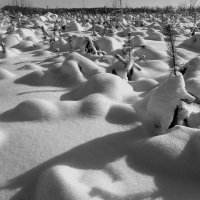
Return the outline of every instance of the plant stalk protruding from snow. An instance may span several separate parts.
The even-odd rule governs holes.
[[[169,65],[172,69],[173,70],[173,74],[176,75],[177,71],[179,70],[178,65],[179,67],[179,60],[178,53],[176,45],[176,37],[175,32],[172,26],[173,25],[168,24],[165,28],[164,26],[165,37],[166,35],[166,40],[168,48],[168,52],[167,50],[169,57]]]
[[[6,53],[6,47],[5,43],[1,42],[2,52],[5,53]]]

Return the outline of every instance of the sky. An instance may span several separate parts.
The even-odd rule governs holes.
[[[75,8],[80,7],[78,8],[87,7],[101,7],[105,6],[109,7],[111,6],[113,1],[116,1],[114,0],[17,0],[18,1],[18,2],[25,1],[27,5],[31,5],[33,7],[42,7],[46,8],[47,6],[50,8],[57,8],[55,7],[61,8],[65,8],[63,7],[70,8]],[[162,7],[163,6],[172,5],[174,6],[186,3],[191,0],[122,0],[123,4],[123,7],[127,7],[125,6],[132,7],[151,6],[151,7],[158,6]],[[0,0],[0,6],[3,6],[10,3],[11,2],[16,0],[5,0]]]

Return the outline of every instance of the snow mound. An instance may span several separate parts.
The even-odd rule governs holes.
[[[131,46],[136,47],[144,46],[145,44],[145,40],[139,35],[135,36],[132,40],[131,38]]]
[[[1,114],[1,121],[44,121],[67,120],[75,117],[78,118],[91,118],[93,119],[97,117],[102,117],[106,119],[112,123],[123,124],[127,124],[134,123],[135,116],[135,111],[132,106],[124,103],[114,101],[103,94],[91,94],[81,99],[76,101],[72,101],[52,102],[47,100],[41,99],[36,99],[26,100],[20,103],[15,107]],[[120,111],[121,115],[117,116]]]
[[[104,95],[109,98],[115,101],[122,102],[129,102],[129,101],[133,96],[133,88],[125,81],[119,77],[108,73],[101,73],[103,74],[98,74],[89,79],[88,81],[76,87],[75,89],[68,93],[63,95],[60,100],[78,100],[82,99],[87,96],[95,93],[99,93]]]
[[[196,57],[192,59],[187,63],[185,64],[184,68],[186,68],[186,71],[184,75],[185,82],[186,88],[187,91],[195,96],[200,99],[200,57]]]
[[[134,109],[132,105],[125,104],[123,103],[119,103],[117,104],[112,104],[108,111],[105,119],[109,122],[115,124],[131,124],[135,123],[140,120],[137,114],[135,109]]]
[[[60,67],[56,70],[57,69],[53,70],[49,69],[50,70],[37,70],[30,73],[28,73],[15,80],[15,83],[18,84],[23,84],[33,86],[44,86],[63,87],[71,87],[77,84],[73,79],[66,75],[60,73]]]
[[[39,70],[43,70],[43,67],[42,67],[38,65],[33,63],[28,63],[30,64],[27,64],[17,69],[20,70],[32,70],[36,71]]]
[[[14,46],[13,47],[22,51],[24,51],[33,50],[34,48],[34,43],[32,41],[28,40],[21,40],[23,41],[19,41],[21,42]]]
[[[113,103],[105,95],[99,94],[93,94],[84,98],[77,102],[77,112],[83,117],[87,117],[92,118],[101,116],[105,117],[107,114],[110,108]],[[111,116],[112,119],[115,116]]]
[[[141,31],[133,31],[132,33],[131,31],[131,36],[140,36],[144,38],[148,36],[145,32]]]
[[[3,39],[3,43],[4,42],[7,48],[13,47],[14,46],[18,44],[21,40],[20,36],[17,34],[8,34],[10,35],[6,35]]]
[[[121,37],[127,37],[129,32],[130,34],[131,32],[131,36],[132,34],[135,35],[135,33],[140,32],[142,33],[142,31],[138,31],[136,28],[136,27],[131,28],[133,27],[128,27],[122,31],[117,33],[118,36]]]
[[[167,134],[136,142],[131,144],[130,147],[131,150],[130,154],[133,158],[130,158],[130,164],[135,165],[135,167],[139,166],[141,170],[146,170],[154,174],[162,173],[167,174],[171,174],[171,176],[198,179],[200,175],[199,174],[200,160],[198,155],[200,154],[200,150],[199,146],[200,142],[199,130],[185,127],[183,126],[176,126],[167,133]]]
[[[64,74],[68,75],[74,79],[74,81],[79,82],[83,82],[90,78],[96,74],[104,72],[105,70],[94,63],[94,62],[87,58],[75,52],[66,55],[65,60],[62,64],[61,68],[61,72]]]
[[[198,180],[199,176],[199,172],[200,160],[198,156],[200,152],[199,146],[200,138],[197,130],[187,128],[179,126],[177,126],[165,135],[155,137],[148,139],[143,139],[137,142],[133,141],[129,141],[126,145],[126,152],[128,152],[128,156],[126,156],[126,164],[133,169],[142,173],[143,173],[145,178],[150,174],[154,177],[152,181],[158,181],[159,177],[164,178],[163,174],[170,177],[183,178],[188,178],[187,181],[194,179]],[[106,167],[102,170],[94,169],[95,170],[74,168],[63,164],[59,164],[48,168],[41,175],[38,180],[35,195],[35,200],[49,200],[54,199],[63,200],[67,199],[72,200],[84,199],[82,200],[96,199],[100,199],[99,196],[103,199],[115,199],[119,200],[130,199],[142,199],[130,191],[130,194],[125,193],[127,187],[129,187],[129,182],[122,183],[125,177],[132,175],[132,171],[123,171],[125,167],[121,170],[118,168],[110,166]],[[178,184],[184,180],[181,179],[178,183],[176,178],[176,184]],[[91,196],[92,192],[97,195]],[[145,193],[142,200],[146,198]],[[112,178],[108,175],[113,174]],[[87,161],[89,162],[90,156]],[[114,176],[116,179],[112,179]],[[117,185],[113,184],[117,182]],[[107,191],[106,188],[110,188]],[[108,172],[109,169],[110,174]]]
[[[164,41],[164,37],[165,38],[163,34],[159,32],[152,32],[152,33],[148,35],[150,36],[148,36],[144,39],[151,40],[160,41]]]
[[[5,69],[1,68],[0,69],[0,80],[14,78],[17,76],[15,74]]]
[[[149,35],[152,35],[150,34],[154,33],[158,31],[153,28],[147,28],[149,29],[145,32]]]
[[[67,32],[67,36],[71,36],[71,45],[73,50],[75,50],[80,49],[82,45],[85,40],[82,36],[80,36],[73,34],[68,34]],[[68,41],[67,45],[69,49],[70,48],[69,41],[70,40],[66,40]]]
[[[122,49],[123,45],[123,44],[113,37],[110,37],[106,36],[104,37],[103,37],[99,39],[96,41],[95,41],[99,49],[99,50],[106,51],[104,52],[108,53],[112,52],[118,49]]]
[[[51,56],[51,52],[46,50],[40,50],[36,52],[34,56],[43,57]]]
[[[44,78],[45,72],[41,70],[37,70],[37,71],[32,72],[21,77],[16,80],[15,83],[25,84],[30,85],[39,85],[43,82],[42,81],[43,76]]]
[[[14,81],[18,84],[23,84],[33,86],[47,86],[60,87],[64,87],[68,86],[69,87],[74,86],[74,80],[67,76],[62,74],[59,72],[60,70],[58,69],[58,72],[53,70],[37,70],[22,76]]]
[[[70,32],[71,31],[83,31],[84,30],[82,26],[77,22],[74,20],[72,21],[71,21],[69,25],[66,27],[66,31]]]
[[[188,121],[189,126],[193,128],[198,128],[199,130],[200,126],[200,110],[197,111],[199,112],[196,111],[190,114]]]
[[[150,28],[160,30],[163,28],[156,22],[154,22],[146,27]]]
[[[194,103],[190,104],[182,103],[184,109],[183,111],[185,112],[180,113],[180,114],[179,118],[182,120],[187,120],[188,127],[195,128],[200,128],[200,108],[199,104]]]
[[[59,52],[68,51],[70,50],[69,44],[68,46],[67,43],[64,39],[64,38],[61,37],[58,41],[54,42],[52,42],[51,47],[51,49],[55,50],[59,49]]]
[[[59,112],[57,106],[49,101],[41,99],[32,99],[30,100],[26,100],[20,103],[14,108],[4,113],[2,117],[6,118],[6,120],[23,121],[42,120],[49,120],[53,118],[56,118]]]
[[[156,80],[148,78],[140,78],[139,80],[135,81],[129,81],[128,83],[132,86],[134,91],[141,92],[148,92],[152,90],[153,88],[157,87],[159,83]]]
[[[25,38],[31,36],[31,37],[35,37],[35,34],[32,30],[24,28],[19,28],[17,31],[22,38]]]
[[[46,170],[41,176],[37,185],[36,193],[35,196],[35,200],[55,200],[53,199],[63,200],[67,199],[72,200],[77,200],[79,199],[86,200],[90,199],[89,190],[89,186],[82,184],[80,180],[82,175],[81,171],[67,166],[62,165],[58,165],[53,167]]]
[[[40,16],[40,18],[42,22],[46,22],[48,19],[44,16]]]
[[[188,47],[192,48],[190,49],[198,50],[199,52],[200,48],[200,34],[198,33],[197,33],[190,38],[183,41],[182,45]]]
[[[178,75],[170,77],[162,83],[156,88],[155,88],[150,92],[149,99],[147,105],[147,112],[151,117],[155,124],[157,126],[161,128],[161,134],[164,134],[167,130],[171,123],[173,119],[175,109],[180,103],[181,99],[186,99],[190,101],[191,102],[195,100],[195,98],[188,93],[185,88],[185,83],[182,75],[178,73]]]

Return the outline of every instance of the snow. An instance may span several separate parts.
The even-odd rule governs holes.
[[[1,68],[0,71],[0,78],[1,80],[4,79],[14,78],[16,75],[13,73],[8,71],[8,70]]]
[[[147,26],[141,27],[128,26],[125,18],[122,23],[125,28],[105,36],[94,36],[81,25],[80,18],[73,21],[66,20],[66,30],[51,45],[43,40],[40,28],[35,30],[24,28],[18,29],[12,33],[5,33],[4,26],[0,27],[1,39],[6,43],[6,52],[0,51],[0,97],[1,101],[0,112],[0,200],[14,199],[55,200],[122,200],[143,199],[178,200],[199,199],[200,138],[199,133],[200,122],[199,89],[199,66],[200,62],[198,47],[192,44],[195,37],[198,41],[199,34],[188,38],[183,33],[177,37],[179,54],[184,63],[183,68],[187,68],[184,74],[173,75],[168,64],[167,50],[159,23],[150,21]],[[131,30],[131,57],[134,69],[129,81],[126,76],[125,64],[116,58],[116,53],[126,59],[122,46],[127,42],[127,34]],[[43,16],[36,15],[34,19],[29,20],[35,25],[42,24],[49,33],[55,21],[60,16],[49,13]],[[83,51],[86,45],[84,36],[89,36],[95,41],[97,50],[101,50],[107,52],[104,56],[88,54]],[[178,115],[179,121],[187,120],[188,128],[182,124],[169,129],[174,117],[175,110],[180,103],[184,109]],[[96,24],[96,32],[101,35],[104,27]],[[114,68],[117,73],[123,73],[122,78],[111,73]],[[191,21],[185,17],[180,19],[185,25]],[[68,43],[71,35],[72,45]],[[126,16],[127,20],[132,17]]]
[[[169,78],[163,82],[157,87],[155,88],[150,92],[147,107],[147,113],[152,117],[154,122],[155,120],[155,124],[160,127],[161,131],[161,134],[164,134],[167,130],[171,123],[172,122],[175,108],[180,104],[181,99],[186,99],[190,102],[192,102],[196,99],[188,93],[185,88],[185,85],[184,80],[182,74],[178,74],[175,76],[173,76]]]

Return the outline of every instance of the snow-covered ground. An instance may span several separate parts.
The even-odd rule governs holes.
[[[200,176],[200,108],[198,103],[200,96],[200,33],[190,37],[189,28],[192,20],[187,17],[180,17],[177,39],[178,53],[182,68],[187,69],[183,75],[179,71],[174,77],[168,64],[168,54],[160,19],[153,19],[147,18],[142,21],[146,25],[142,27],[127,26],[127,22],[124,18],[115,30],[106,29],[101,25],[94,25],[98,36],[92,36],[92,21],[85,23],[62,19],[50,13],[44,16],[36,15],[33,19],[28,19],[24,16],[19,16],[27,21],[25,27],[21,28],[11,27],[12,31],[8,29],[9,20],[5,19],[1,22],[0,31],[0,40],[2,44],[0,55],[0,171],[0,200],[129,200],[190,200],[200,200],[199,180]],[[51,31],[57,18],[61,26],[66,25],[65,31],[62,31],[50,45],[48,41],[51,37]],[[123,49],[130,31],[131,60],[129,63]],[[174,117],[176,109],[183,98],[182,107],[177,116],[175,126],[169,129]],[[95,55],[84,51],[94,52],[96,50],[104,51],[106,55]],[[133,68],[131,75],[127,76],[127,68]],[[92,49],[91,36],[97,48]],[[44,26],[43,31],[35,25]],[[46,34],[47,40],[42,39]]]

